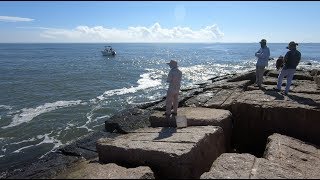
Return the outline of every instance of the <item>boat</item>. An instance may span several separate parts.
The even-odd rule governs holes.
[[[102,51],[100,52],[104,55],[102,56],[115,56],[116,55],[116,51],[110,46],[105,46],[105,49]]]

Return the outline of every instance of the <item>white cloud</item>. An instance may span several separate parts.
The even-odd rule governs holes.
[[[65,42],[213,42],[216,40],[221,39],[224,35],[219,29],[217,25],[208,26],[202,29],[198,30],[194,30],[188,27],[174,27],[170,29],[162,28],[159,23],[155,23],[155,24],[149,27],[144,27],[140,26],[134,27],[129,27],[125,29],[108,28],[100,26],[93,27],[83,26],[79,26],[73,29],[60,29],[42,28],[41,37],[58,40]]]
[[[18,17],[8,16],[0,16],[0,21],[7,22],[27,22],[32,21],[35,19],[27,18]]]

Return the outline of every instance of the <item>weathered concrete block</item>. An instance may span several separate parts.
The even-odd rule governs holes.
[[[247,80],[251,80],[249,81],[254,82],[255,80],[255,70],[253,70],[251,71],[237,75],[236,75],[233,77],[229,79],[228,78],[228,82],[233,82]]]
[[[320,94],[320,90],[319,92],[316,82],[312,81],[304,80],[296,80],[294,86],[292,88],[292,92],[300,93],[315,94]]]
[[[218,89],[218,90],[215,94],[210,97],[212,98],[208,98],[206,102],[203,104],[201,106],[209,108],[226,109],[230,110],[231,108],[231,106],[238,97],[244,91],[239,87],[235,88],[229,89]]]
[[[253,91],[245,91],[236,101],[232,106],[232,114],[235,120],[234,123],[233,135],[235,144],[237,149],[243,152],[247,152],[254,151],[263,153],[268,136],[272,135],[274,133],[279,133],[283,134],[316,144],[320,144],[320,133],[319,129],[320,125],[320,112],[319,108],[320,104],[320,96],[316,94],[305,94],[291,93],[287,96],[284,96],[274,91],[267,91],[255,90]]]
[[[276,133],[268,137],[268,143],[264,155],[265,158],[273,162],[277,163],[281,165],[293,167],[293,170],[305,176],[302,178],[310,178],[315,179],[313,178],[320,179],[320,150],[317,146],[310,144],[304,142],[294,138],[282,135]]]
[[[148,166],[152,168],[156,176],[161,178],[199,178],[201,174],[209,170],[213,161],[221,154],[225,151],[225,142],[222,128],[214,126],[197,126],[195,127],[189,127],[181,129],[169,128],[149,128],[139,129],[128,134],[119,136],[111,142],[103,139],[98,140],[96,145],[99,156],[99,160],[104,163],[116,163],[125,164],[131,166]]]
[[[232,115],[230,111],[221,109],[202,108],[200,107],[192,108],[194,107],[186,107],[182,108],[178,108],[178,116],[186,116],[187,120],[187,125],[190,126],[208,126],[206,125],[218,126],[222,128],[223,129],[226,140],[227,149],[231,148],[230,147],[232,130]],[[152,114],[149,119],[152,127],[165,127],[169,126],[169,122],[167,121],[165,117],[164,112],[158,111]],[[169,120],[171,125],[175,123],[175,119],[173,118]]]
[[[196,95],[188,99],[185,103],[186,106],[189,107],[199,107],[204,106],[204,104],[216,94],[219,90],[220,89],[216,89],[208,91],[207,91],[203,93]]]
[[[250,175],[253,165],[255,157],[253,155],[247,154],[246,154],[224,153],[217,158],[212,165],[210,171],[205,173],[201,175],[201,179],[247,179],[251,176]]]
[[[245,154],[225,153],[218,157],[218,158],[213,164],[209,172],[204,173],[201,177],[201,179],[261,179],[275,179],[284,178],[288,179],[299,178],[303,178],[302,174],[298,172],[295,172],[295,169],[289,166],[283,166],[273,162],[267,160],[263,158],[257,158],[250,154]]]
[[[307,72],[305,71],[301,71],[297,70],[294,75],[293,80],[313,80],[312,76]],[[267,73],[267,76],[274,77],[276,77],[276,79],[281,71],[271,70]]]
[[[57,176],[56,178],[61,179],[155,179],[154,174],[150,168],[145,166],[142,166],[134,168],[127,168],[119,166],[113,163],[107,164],[101,164],[97,162],[83,161],[82,162],[75,165],[71,168]]]
[[[232,89],[223,89],[219,91],[211,98],[204,104],[204,107],[213,108],[221,108],[222,104],[230,97],[234,90]]]
[[[216,89],[232,89],[236,88],[243,89],[247,87],[248,85],[252,84],[251,80],[243,80],[241,81],[235,81],[233,82],[223,81],[212,83],[211,85],[207,85],[207,86],[203,88],[205,92],[206,91]]]

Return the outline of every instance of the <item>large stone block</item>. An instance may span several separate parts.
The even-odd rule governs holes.
[[[58,175],[56,178],[61,179],[154,179],[154,175],[152,171],[149,167],[143,166],[138,167],[134,168],[127,168],[119,166],[113,163],[107,164],[101,164],[97,162],[85,161],[80,162],[82,163],[78,163],[73,166],[73,167]]]
[[[200,107],[195,108],[191,107],[186,107],[182,108],[178,108],[178,116],[186,116],[187,120],[187,125],[190,126],[208,126],[206,125],[218,126],[222,128],[223,129],[226,140],[227,149],[231,148],[230,147],[232,130],[232,115],[230,111],[221,109],[202,108]],[[169,124],[165,117],[164,112],[158,111],[152,114],[149,119],[152,127],[167,127]],[[170,119],[172,125],[175,123],[175,119]]]
[[[205,92],[206,91],[214,89],[235,89],[233,88],[245,89],[248,85],[252,84],[251,80],[245,80],[241,81],[231,81],[233,82],[224,81],[216,82],[203,88]]]
[[[297,70],[294,75],[293,80],[313,80],[312,76],[308,73],[310,72]],[[267,75],[268,76],[272,77],[276,77],[276,79],[281,71],[272,70],[268,72]]]
[[[204,106],[204,104],[216,94],[220,89],[212,89],[214,90],[207,91],[203,93],[201,93],[197,95],[195,95],[187,100],[186,99],[185,106],[190,107],[200,107]]]
[[[250,175],[253,165],[255,157],[253,155],[247,154],[246,154],[224,153],[217,158],[212,165],[210,171],[205,173],[201,175],[201,179],[249,179]]]
[[[194,127],[189,127],[181,129],[169,128],[149,128],[139,129],[130,133],[116,137],[112,142],[101,139],[97,141],[97,149],[99,156],[99,161],[106,163],[117,163],[124,164],[128,166],[147,166],[151,167],[157,177],[164,178],[199,178],[201,174],[209,170],[213,161],[221,154],[225,152],[225,140],[222,129],[220,127],[212,126],[198,126]]]
[[[234,125],[233,135],[235,144],[240,152],[247,152],[254,151],[263,153],[268,136],[272,135],[274,133],[279,133],[293,137],[316,144],[320,144],[320,133],[319,129],[320,125],[320,95],[314,94],[289,93],[288,97],[274,91],[266,91],[256,90],[254,91],[246,91],[240,96],[232,106],[232,114],[235,120],[233,125]]]
[[[214,108],[225,109],[231,110],[231,106],[242,93],[244,91],[236,87],[236,89],[231,89],[223,90],[216,94],[209,100],[204,104],[204,107]]]
[[[218,157],[218,158],[213,164],[209,172],[204,173],[201,177],[201,179],[275,179],[284,178],[288,179],[299,178],[303,178],[302,174],[298,172],[295,172],[295,169],[289,166],[283,166],[273,162],[267,160],[263,158],[257,158],[250,154],[245,154],[225,153]]]
[[[145,127],[150,125],[148,120],[151,113],[149,110],[145,110],[136,108],[131,108],[133,109],[127,109],[122,111],[111,117],[105,121],[105,129],[107,132],[111,132],[126,133],[126,132],[131,130],[140,128]]]
[[[236,75],[233,77],[229,79],[228,78],[228,82],[233,82],[247,80],[251,80],[249,81],[254,82],[255,80],[255,70],[254,70],[252,71],[251,71],[244,73]]]
[[[304,175],[304,178],[320,179],[320,150],[318,146],[307,143],[294,138],[282,135],[276,133],[268,137],[268,143],[264,155],[265,158],[273,162],[280,164],[280,165],[293,167],[294,171]]]

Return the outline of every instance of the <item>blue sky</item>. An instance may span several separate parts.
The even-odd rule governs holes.
[[[174,1],[78,1],[52,2],[48,1],[38,2],[12,2],[8,1],[0,3],[0,43],[13,42],[205,42],[209,43],[220,42],[257,42],[264,37],[271,43],[287,43],[292,40],[302,43],[320,43],[320,24],[318,18],[320,14],[320,2],[312,1],[307,2],[303,1],[273,1],[269,2],[265,1]]]

